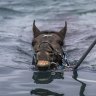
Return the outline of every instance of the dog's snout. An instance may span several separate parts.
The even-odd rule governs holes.
[[[38,60],[48,60],[48,53],[46,52],[38,52],[37,55]]]
[[[46,52],[41,52],[43,51],[37,53],[37,66],[39,70],[44,70],[48,69],[50,65],[48,53]]]

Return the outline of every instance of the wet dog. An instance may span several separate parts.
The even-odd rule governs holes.
[[[62,41],[64,41],[67,29],[67,22],[65,22],[65,26],[58,32],[52,31],[41,31],[37,28],[35,24],[35,20],[34,19],[33,26],[33,35],[34,37],[32,41],[32,45],[35,52],[35,66],[40,70],[45,70],[55,68],[60,65],[62,65],[63,52],[63,48],[64,42]]]

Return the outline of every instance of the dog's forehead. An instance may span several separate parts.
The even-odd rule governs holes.
[[[52,37],[54,35],[50,34],[43,34],[42,37]]]
[[[58,39],[62,39],[55,33],[50,33],[48,34],[44,33],[46,34],[41,34],[36,38],[38,39],[42,38],[47,39],[51,39],[55,40]]]

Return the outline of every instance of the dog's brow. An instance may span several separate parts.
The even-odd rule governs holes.
[[[43,37],[47,37],[52,36],[52,34],[44,34]]]

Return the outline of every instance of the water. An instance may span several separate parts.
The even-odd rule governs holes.
[[[87,57],[79,68],[78,72],[73,74],[73,72],[71,71],[64,71],[64,73],[60,72],[54,73],[54,72],[50,74],[46,73],[48,77],[44,78],[38,73],[36,73],[31,69],[32,67],[32,62],[33,50],[31,46],[32,38],[33,38],[32,31],[32,26],[33,20],[36,20],[36,24],[40,30],[55,30],[59,31],[64,25],[66,20],[68,23],[68,29],[65,41],[65,47],[68,54],[68,59],[73,62],[74,60],[78,60],[90,45],[96,38],[96,0],[78,0],[80,1],[74,0],[22,0],[0,0],[0,96],[95,96],[96,94],[96,45]],[[41,81],[45,82],[45,84],[40,84],[42,83]],[[38,74],[39,74],[40,77],[38,77]]]

